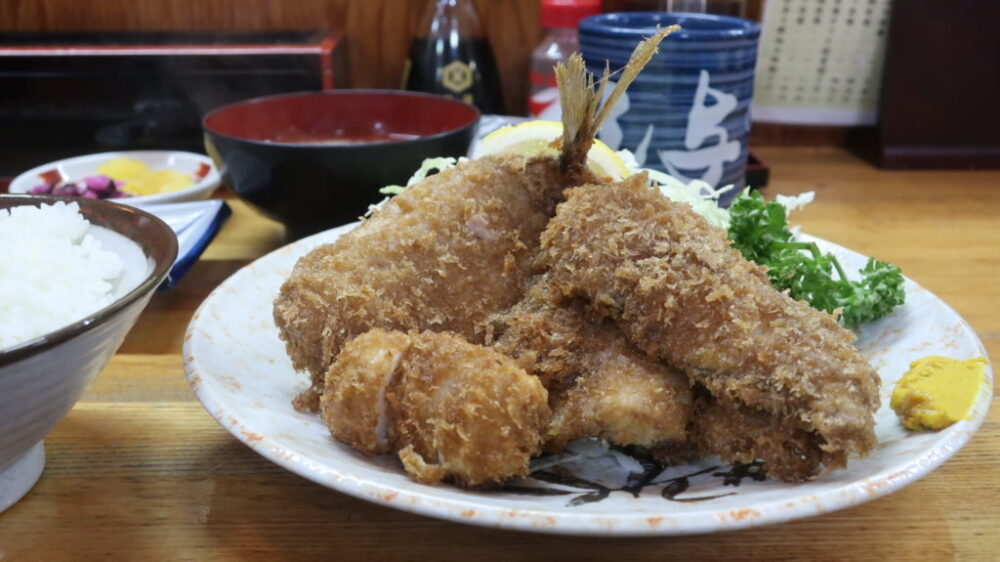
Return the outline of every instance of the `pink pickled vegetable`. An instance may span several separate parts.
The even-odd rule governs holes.
[[[120,189],[124,182],[116,181],[106,175],[88,176],[79,182],[53,182],[39,185],[31,189],[28,193],[35,194],[49,194],[58,196],[81,197],[92,199],[109,199],[127,197],[131,196]]]

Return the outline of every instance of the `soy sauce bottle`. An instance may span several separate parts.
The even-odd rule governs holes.
[[[503,114],[502,93],[494,55],[482,29],[474,6],[470,0],[435,0],[429,5],[422,18],[418,32],[411,45],[404,83],[407,90],[426,92],[449,96],[474,105],[484,113]]]

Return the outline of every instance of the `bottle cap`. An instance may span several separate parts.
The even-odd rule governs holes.
[[[581,20],[587,17],[601,13],[601,0],[542,0],[541,7],[541,22],[544,27],[551,28],[576,28]]]

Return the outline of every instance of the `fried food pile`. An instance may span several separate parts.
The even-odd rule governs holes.
[[[724,232],[710,225],[686,204],[666,200],[641,174],[617,183],[594,175],[586,166],[587,153],[603,117],[670,31],[669,27],[639,45],[603,107],[598,107],[609,73],[597,82],[577,55],[557,69],[565,127],[559,157],[496,156],[464,162],[406,189],[351,232],[301,258],[275,300],[274,318],[295,368],[309,372],[312,384],[294,402],[298,410],[319,412],[335,438],[368,455],[397,453],[408,473],[421,482],[449,481],[462,486],[491,485],[528,472],[529,459],[543,451],[558,452],[575,439],[595,436],[621,446],[632,446],[667,464],[715,454],[727,462],[762,460],[768,474],[786,481],[804,481],[846,464],[849,455],[863,455],[874,447],[873,415],[878,405],[879,377],[852,346],[852,336],[830,316],[771,288],[764,270],[731,249]]]
[[[368,220],[333,243],[310,252],[298,262],[275,303],[274,316],[295,368],[312,374],[312,387],[297,400],[300,407],[314,411],[318,406],[326,371],[347,342],[371,329],[448,331],[477,344],[485,342],[484,324],[490,315],[514,305],[523,294],[538,250],[540,236],[565,188],[597,180],[585,170],[564,174],[554,158],[531,159],[505,155],[477,160],[432,176],[393,198]]]
[[[709,396],[696,411],[694,424],[701,451],[744,462],[764,457],[771,475],[793,480],[815,476],[822,468],[844,467],[848,454],[862,454],[875,446],[871,415],[878,407],[880,379],[854,348],[851,333],[840,327],[834,317],[773,289],[763,268],[744,259],[729,243],[725,232],[709,225],[687,205],[673,203],[649,187],[643,177],[633,177],[612,186],[589,185],[571,189],[541,237],[549,282],[556,293],[585,299],[597,314],[614,320],[629,341],[645,353],[686,372],[690,382]]]

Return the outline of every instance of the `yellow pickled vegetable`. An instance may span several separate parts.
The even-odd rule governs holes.
[[[892,395],[890,406],[899,415],[904,426],[912,430],[941,429],[963,419],[968,419],[973,405],[985,380],[984,368],[987,363],[986,358],[978,357],[963,361],[939,356],[928,356],[911,363],[909,371],[898,381]]]
[[[105,175],[115,180],[124,182],[120,189],[131,195],[140,196],[157,194],[186,188],[194,183],[193,176],[174,170],[152,170],[145,163],[127,158],[115,158],[103,164],[97,169],[97,173]]]

